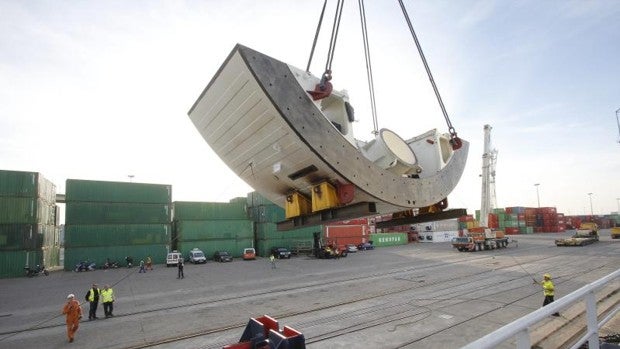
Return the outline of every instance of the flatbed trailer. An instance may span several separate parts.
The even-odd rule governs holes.
[[[575,234],[571,237],[562,239],[556,239],[555,242],[556,246],[583,246],[591,244],[595,242],[599,241],[598,227],[595,223],[587,222],[581,224],[580,228],[576,230]]]

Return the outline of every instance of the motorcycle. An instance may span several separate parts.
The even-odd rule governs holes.
[[[102,268],[105,269],[114,269],[119,268],[119,264],[115,261],[110,261],[108,258],[104,264],[103,264]]]
[[[43,274],[48,277],[49,273],[45,268],[45,266],[36,265],[33,269],[28,266],[24,267],[26,274],[27,277],[32,277],[37,276],[41,274]]]
[[[94,262],[84,261],[79,262],[81,263],[76,264],[74,271],[76,272],[89,271],[93,271],[96,269],[96,265]]]
[[[131,268],[133,265],[133,258],[131,256],[127,256],[125,259],[125,260],[127,264],[127,268]]]

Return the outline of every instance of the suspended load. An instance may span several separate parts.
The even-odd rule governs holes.
[[[277,205],[287,208],[287,218],[360,203],[372,203],[377,214],[430,206],[444,200],[457,184],[464,170],[469,144],[458,139],[460,148],[453,145],[453,135],[432,130],[411,138],[402,138],[394,131],[382,129],[368,142],[356,139],[353,133],[354,111],[346,91],[335,89],[315,100],[314,89],[322,82],[320,78],[244,46],[238,43],[189,111],[189,116],[199,132],[214,151],[233,171],[254,189]]]

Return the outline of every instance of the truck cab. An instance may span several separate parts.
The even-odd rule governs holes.
[[[188,257],[188,261],[191,263],[198,264],[206,263],[206,258],[205,254],[201,250],[197,248],[193,248],[189,253]]]

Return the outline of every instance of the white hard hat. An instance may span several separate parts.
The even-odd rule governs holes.
[[[67,297],[67,299],[74,298],[75,297],[74,294],[69,294]]]

